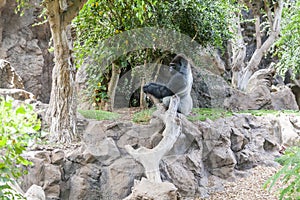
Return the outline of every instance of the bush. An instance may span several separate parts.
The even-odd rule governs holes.
[[[265,189],[268,185],[269,186],[269,190],[274,186],[277,181],[282,181],[287,186],[284,188],[280,189],[280,194],[279,198],[280,200],[285,199],[299,199],[300,195],[300,147],[296,146],[294,147],[290,147],[286,149],[284,155],[275,160],[284,166],[273,176],[269,179],[267,181],[264,185]]]
[[[0,199],[8,200],[13,199],[22,199],[21,195],[14,191],[11,185],[14,185],[15,180],[27,172],[21,167],[30,165],[31,163],[22,156],[22,154],[28,145],[30,141],[35,139],[36,135],[40,128],[40,123],[37,119],[37,115],[35,114],[31,105],[22,105],[16,108],[13,107],[12,101],[6,101],[2,98],[0,98],[0,166]]]

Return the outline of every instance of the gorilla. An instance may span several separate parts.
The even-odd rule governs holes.
[[[169,107],[170,97],[176,94],[180,98],[180,102],[178,108],[178,112],[183,113],[181,114],[187,115],[191,112],[193,105],[192,99],[190,94],[192,88],[193,80],[191,68],[191,64],[186,57],[182,54],[178,54],[170,63],[170,69],[171,75],[170,79],[166,85],[161,84],[157,83],[149,83],[144,86],[143,90],[146,94],[150,94],[154,96],[154,97],[158,99],[162,99],[163,104],[167,107]]]

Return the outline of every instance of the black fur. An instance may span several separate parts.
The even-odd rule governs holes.
[[[173,96],[175,93],[170,90],[169,88],[163,85],[156,83],[150,83],[148,84],[143,87],[143,91],[147,94],[152,94],[155,98],[160,99],[161,99],[168,96]]]

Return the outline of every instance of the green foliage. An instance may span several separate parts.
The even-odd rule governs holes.
[[[36,132],[37,133],[40,129],[40,123],[37,119],[37,115],[34,112],[32,106],[28,105],[22,105],[14,109],[13,106],[12,101],[6,101],[1,98],[0,101],[0,165],[0,199],[17,199],[22,198],[14,192],[8,183],[14,183],[14,180],[18,179],[25,171],[20,167],[32,164],[22,156],[23,151],[25,151],[27,146],[30,141],[34,141],[37,136]]]
[[[283,12],[282,23],[281,22],[282,28],[279,39],[276,43],[276,50],[275,54],[280,58],[279,63],[276,65],[280,73],[282,74],[289,68],[293,69],[294,73],[300,73],[300,30],[299,26],[300,20],[300,1],[287,1],[285,5]]]
[[[111,112],[100,110],[78,110],[78,112],[84,116],[84,117],[89,119],[104,120],[113,120],[118,118],[119,116],[119,114]]]
[[[221,118],[229,117],[232,116],[232,112],[221,109],[213,108],[194,108],[192,111],[192,112],[188,117],[189,120],[192,121],[205,121],[206,119],[215,120]]]
[[[296,146],[295,147],[291,147],[286,149],[283,156],[280,157],[275,160],[284,166],[273,176],[269,179],[267,181],[264,185],[264,189],[265,188],[269,186],[269,191],[278,181],[282,181],[287,186],[284,188],[280,189],[280,194],[279,198],[280,200],[285,199],[299,199],[300,195],[300,147]]]
[[[145,124],[149,122],[151,118],[153,113],[156,109],[157,108],[153,108],[149,109],[143,110],[142,111],[134,113],[132,121],[136,123]]]

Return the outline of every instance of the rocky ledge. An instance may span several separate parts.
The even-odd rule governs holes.
[[[199,121],[192,123],[181,115],[182,127],[181,133],[170,152],[162,158],[159,170],[163,181],[172,183],[177,189],[178,195],[183,199],[193,199],[199,197],[208,197],[212,192],[222,190],[222,184],[219,183],[225,180],[233,180],[248,173],[244,170],[260,165],[275,166],[274,158],[280,155],[279,151],[283,145],[290,145],[299,140],[300,126],[300,120],[297,116],[282,114],[275,116],[254,116],[250,114],[236,114],[231,117],[221,118],[215,121],[207,120],[203,122]],[[81,119],[83,130],[81,143],[67,148],[60,148],[49,145],[37,148],[27,153],[27,157],[35,164],[28,169],[29,173],[23,177],[21,187],[25,191],[33,184],[40,186],[44,189],[47,199],[80,199],[89,200],[100,199],[119,200],[129,196],[136,180],[141,180],[145,175],[143,166],[132,158],[125,149],[125,145],[130,145],[134,148],[142,147],[153,148],[161,139],[161,134],[164,129],[164,125],[160,119],[153,117],[149,125],[143,125],[135,124],[129,121],[100,121]]]

